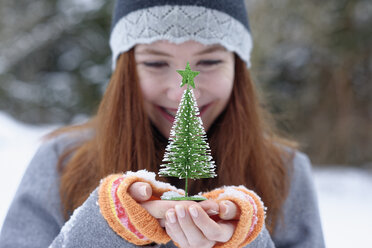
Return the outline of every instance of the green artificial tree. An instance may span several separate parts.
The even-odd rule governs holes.
[[[188,197],[188,179],[212,178],[216,176],[215,171],[215,164],[212,160],[211,151],[206,139],[206,135],[199,112],[193,91],[191,87],[195,88],[194,78],[200,73],[196,71],[192,71],[188,62],[187,63],[186,70],[176,70],[183,78],[180,87],[182,87],[186,84],[188,88],[185,89],[180,103],[177,112],[170,134],[169,142],[167,146],[163,161],[162,167],[159,172],[159,176],[176,177],[180,179],[185,179],[185,197],[172,197],[166,199],[175,200],[204,200],[205,198],[201,196]]]

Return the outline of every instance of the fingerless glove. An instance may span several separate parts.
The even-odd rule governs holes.
[[[120,236],[130,242],[137,245],[145,245],[153,242],[158,243],[166,243],[170,241],[170,238],[165,231],[160,225],[156,218],[152,216],[139,204],[132,198],[128,192],[130,186],[135,182],[144,182],[149,183],[152,188],[152,196],[151,200],[160,200],[160,196],[165,192],[172,190],[175,191],[180,191],[169,184],[161,182],[155,180],[155,173],[145,171],[145,169],[137,172],[128,172],[125,174],[116,174],[106,177],[101,183],[99,191],[99,198],[98,202],[103,216],[106,220],[111,228]]]
[[[261,231],[263,227],[265,218],[265,209],[263,203],[258,195],[254,192],[250,190],[243,186],[235,187],[237,186],[225,186],[225,187],[216,189],[210,192],[203,194],[206,198],[214,200],[217,202],[220,202],[224,200],[229,200],[233,202],[237,205],[240,210],[241,214],[234,233],[229,242],[216,244],[214,247],[221,247],[228,248],[243,247],[247,245],[253,241],[258,235]]]

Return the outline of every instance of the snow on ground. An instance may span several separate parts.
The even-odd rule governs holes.
[[[314,179],[319,201],[320,211],[327,247],[331,248],[354,247],[372,247],[372,171],[353,168],[335,167],[330,168],[314,168]]]
[[[41,143],[41,137],[53,129],[53,127],[35,127],[19,123],[14,120],[8,115],[0,111],[0,200],[0,230],[8,208],[11,202],[25,169],[36,150]]]
[[[327,248],[360,247],[372,247],[372,171],[350,168],[335,167],[321,168],[314,168],[314,180],[318,196],[320,211]],[[50,126],[36,127],[22,124],[15,121],[6,114],[0,112],[0,218],[0,230],[8,208],[26,167],[41,142],[40,138],[45,134],[55,128]]]

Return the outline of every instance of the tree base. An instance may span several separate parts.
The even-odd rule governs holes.
[[[168,199],[163,199],[165,200],[180,201],[202,201],[207,200],[207,198],[200,196],[193,196],[189,197],[172,197]]]

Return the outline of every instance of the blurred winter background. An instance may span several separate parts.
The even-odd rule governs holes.
[[[314,165],[314,175],[327,247],[372,247],[372,129],[372,0],[319,0],[307,1],[285,0],[247,0],[254,43],[252,74],[256,82],[266,92],[267,104],[276,117],[281,131],[288,136],[300,142],[303,151],[309,155]],[[0,228],[12,198],[27,164],[40,143],[40,136],[56,127],[81,121],[93,114],[111,74],[110,51],[108,45],[111,12],[113,1],[95,0],[0,0]]]

